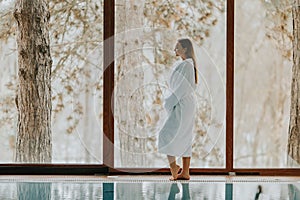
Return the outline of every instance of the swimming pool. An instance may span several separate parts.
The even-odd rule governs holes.
[[[292,200],[300,200],[300,178],[252,177],[225,177],[193,176],[190,181],[168,181],[168,176],[0,176],[0,199],[3,200],[30,200],[58,200],[62,199],[71,200],[82,200],[99,199],[112,200],[116,199],[133,200],[153,200],[181,199],[210,200],[253,200],[257,199]]]

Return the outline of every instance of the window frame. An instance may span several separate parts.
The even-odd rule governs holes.
[[[103,110],[103,164],[96,165],[58,164],[0,164],[0,174],[78,174],[82,175],[95,174],[162,174],[170,173],[168,168],[153,168],[150,173],[148,168],[114,168],[114,123],[113,112],[114,106],[113,102],[114,76],[114,46],[115,12],[115,0],[104,0],[103,27],[103,49],[104,53],[103,60]],[[202,174],[225,175],[231,174],[242,175],[266,175],[270,176],[275,175],[296,176],[300,176],[300,168],[294,168],[234,168],[234,81],[234,11],[235,7],[234,0],[227,0],[226,10],[226,18],[227,20],[226,27],[226,98],[226,163],[225,168],[192,168],[190,171],[191,174]]]

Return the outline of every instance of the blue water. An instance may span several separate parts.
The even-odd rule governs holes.
[[[0,184],[0,200],[86,200],[95,200],[99,199],[112,200],[118,199],[131,200],[163,200],[182,199],[187,200],[189,199],[198,200],[261,200],[265,199],[272,200],[300,200],[300,184],[290,183],[257,183],[253,182],[249,183],[228,183],[210,182],[206,183],[188,182],[176,182],[172,183],[168,182],[163,183],[147,182],[141,182],[137,183],[131,182],[98,182],[73,182],[69,181],[65,182],[61,181],[57,182],[24,182],[2,181]]]

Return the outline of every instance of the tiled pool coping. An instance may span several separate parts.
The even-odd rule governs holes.
[[[294,176],[287,177],[281,176],[208,176],[192,175],[190,180],[188,181],[185,180],[169,181],[170,176],[166,175],[129,175],[107,176],[100,175],[90,176],[76,176],[46,175],[0,175],[0,182],[88,182],[92,183],[113,182],[165,182],[169,183],[176,182],[182,182],[199,183],[203,182],[208,183],[240,183],[247,182],[245,183],[254,182],[261,182],[284,183],[300,183],[300,177]]]

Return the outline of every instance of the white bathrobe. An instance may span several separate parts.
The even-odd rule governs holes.
[[[166,98],[164,106],[168,113],[168,116],[162,128],[159,133],[158,142],[158,152],[172,156],[185,157],[190,157],[192,154],[192,146],[193,130],[196,106],[195,103],[194,91],[196,87],[195,80],[195,75],[193,61],[191,58],[189,58],[178,63],[174,66],[172,75],[171,75],[169,84],[171,95]]]

